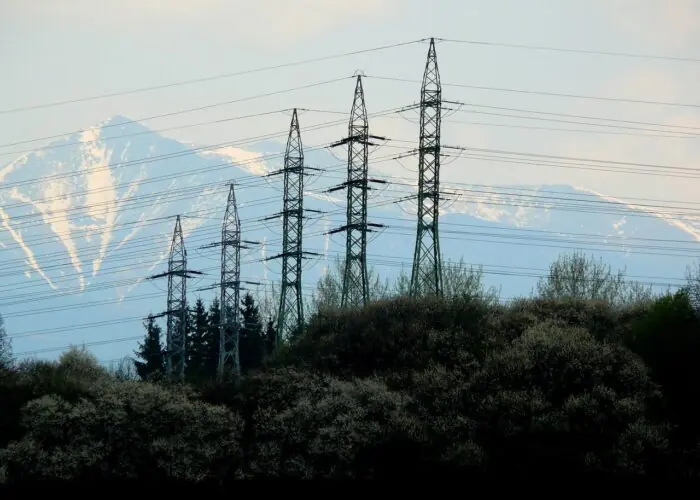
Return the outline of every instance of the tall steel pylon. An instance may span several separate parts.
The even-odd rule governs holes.
[[[166,363],[166,375],[172,380],[182,380],[185,374],[186,364],[186,329],[187,321],[186,280],[193,274],[203,274],[197,271],[187,270],[187,253],[185,247],[180,216],[177,215],[172,238],[168,262],[168,272],[150,276],[149,280],[168,276],[167,307],[166,311],[154,317],[167,316],[165,361]]]
[[[419,168],[417,232],[410,288],[410,296],[435,295],[441,296],[443,291],[441,258],[438,227],[440,192],[440,140],[442,96],[434,39],[431,37],[421,90],[419,152]]]
[[[235,376],[240,375],[239,337],[240,333],[239,308],[240,300],[240,250],[241,246],[240,231],[241,231],[236,202],[234,185],[231,183],[222,227],[221,248],[221,260],[220,299],[221,315],[219,345],[218,376],[223,379],[227,364]]]
[[[363,307],[369,300],[369,288],[367,270],[367,235],[370,226],[382,227],[378,224],[368,224],[367,219],[367,202],[370,178],[368,180],[368,146],[372,145],[369,138],[384,139],[383,137],[369,135],[367,114],[361,76],[358,74],[351,111],[347,137],[331,145],[335,147],[347,144],[348,159],[347,182],[329,190],[330,192],[342,189],[347,189],[346,225],[333,230],[329,234],[346,231],[346,253],[342,285],[341,308]]]
[[[240,285],[244,283],[256,285],[261,283],[241,280],[240,255],[241,249],[251,248],[247,244],[255,245],[257,242],[241,240],[241,228],[236,199],[234,183],[230,183],[229,190],[223,222],[220,242],[209,244],[199,248],[204,249],[221,246],[221,274],[219,283],[199,290],[210,290],[218,287],[220,294],[220,313],[217,373],[219,379],[223,379],[226,373],[230,373],[236,376],[240,376],[240,354],[239,343],[241,323],[240,318],[240,291],[245,289]]]
[[[182,379],[184,375],[186,362],[186,314],[187,310],[186,297],[186,283],[187,255],[182,232],[180,216],[177,215],[168,263],[168,291],[167,308],[168,314],[166,336],[167,344],[166,365],[167,373],[175,378]]]
[[[282,258],[282,280],[278,316],[276,346],[282,338],[292,336],[300,332],[304,324],[302,294],[301,288],[302,280],[302,261],[305,255],[311,253],[303,251],[302,244],[304,211],[303,200],[304,178],[304,156],[296,107],[292,116],[284,160],[284,168],[268,175],[283,174],[284,182],[283,211],[267,219],[271,219],[282,216],[283,222],[283,246],[282,253],[267,260]]]

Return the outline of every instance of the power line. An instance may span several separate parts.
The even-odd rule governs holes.
[[[435,38],[442,42],[483,46],[500,47],[518,49],[523,49],[539,51],[547,51],[573,53],[588,55],[606,56],[645,59],[685,62],[700,62],[700,59],[696,58],[678,56],[658,55],[645,54],[626,52],[620,52],[585,49],[579,49],[558,47],[537,45],[496,42],[462,39],[464,40],[455,39]]]
[[[613,211],[596,209],[595,211],[583,209],[581,205],[568,203],[561,205],[554,205],[547,208],[558,210],[567,210],[571,209],[580,212],[600,213],[611,214],[628,214],[638,216],[647,216],[658,217],[654,214],[637,213],[634,209],[622,205],[618,207],[622,210]],[[452,188],[459,192],[496,195],[539,200],[571,201],[570,198],[553,197],[549,196],[525,194],[502,193],[491,191],[482,191],[474,189],[468,189]],[[499,202],[491,200],[472,199],[474,203],[508,206],[529,206],[532,208],[539,208],[536,206],[528,205],[511,202]],[[601,205],[617,207],[618,203],[605,200],[573,200],[594,205]],[[658,205],[640,205],[640,207],[649,209],[678,208]],[[692,215],[689,213],[680,213],[670,214],[666,213],[663,215]],[[399,183],[395,180],[392,184],[410,186],[410,184],[403,184]],[[261,204],[267,200],[260,200],[260,201],[250,205]],[[277,197],[270,197],[268,200],[274,201]],[[668,241],[664,239],[655,239],[661,241]],[[691,213],[697,215],[698,211]],[[392,179],[400,179],[397,176]],[[554,191],[549,191],[554,193],[561,194]],[[673,241],[680,242],[680,240],[670,240]],[[18,259],[18,261],[23,261],[23,259]],[[5,265],[5,270],[9,267]]]
[[[281,109],[272,111],[263,112],[246,115],[230,117],[163,128],[153,130],[149,129],[137,132],[115,136],[100,137],[97,139],[56,144],[50,144],[39,148],[24,150],[0,153],[0,156],[19,155],[78,146],[86,144],[94,144],[101,141],[105,142],[151,134],[160,134],[167,131],[178,130],[206,125],[216,124],[261,117],[284,113],[288,109]],[[46,138],[34,139],[23,141],[19,143],[0,145],[0,148],[17,144],[28,142],[34,142],[45,139],[50,139],[57,136],[53,136]],[[72,135],[69,133],[58,137],[65,137],[65,135]]]
[[[317,82],[296,87],[264,93],[246,97],[190,108],[184,110],[154,115],[133,120],[126,120],[122,122],[106,124],[99,128],[102,130],[108,128],[149,121],[155,119],[168,117],[195,112],[222,106],[232,104],[273,96],[316,87],[342,81],[351,77],[341,77],[333,79]],[[45,140],[64,137],[67,135],[72,135],[82,133],[91,129],[82,129],[77,131],[45,137],[38,139],[9,144],[7,145],[14,145],[41,140]]]
[[[97,167],[91,167],[91,173],[101,169],[110,171],[135,165],[141,165],[147,163],[197,154],[203,152],[214,151],[229,146],[239,146],[268,139],[278,138],[287,133],[287,131],[278,131],[278,132],[250,137],[243,139],[238,139],[221,143],[189,148],[185,148],[181,151],[121,162],[112,165],[104,164]],[[0,189],[11,189],[36,182],[37,179],[48,180],[52,180],[77,176],[85,174],[83,172],[70,172],[63,174],[57,174],[32,178],[25,181],[13,183],[7,183],[3,182]],[[344,120],[340,119],[328,122],[324,122],[306,127],[305,130],[318,130],[344,123]],[[403,110],[407,107],[401,107],[374,113],[372,116],[395,113]],[[272,154],[278,156],[281,154]]]
[[[615,97],[593,96],[580,94],[551,92],[509,88],[482,86],[466,84],[448,83],[441,84],[446,87],[465,88],[479,90],[503,92],[566,98],[603,101],[608,102],[616,102],[677,107],[700,108],[700,104],[643,100]],[[378,80],[417,84],[421,84],[421,81],[411,79],[395,77],[389,77],[374,75],[367,75],[366,77]]]
[[[0,110],[0,114],[6,114],[57,106],[108,98],[122,95],[126,95],[140,93],[193,84],[251,74],[291,67],[367,53],[381,51],[419,43],[424,40],[421,39],[347,52],[287,63],[240,71],[164,84],[127,90],[73,99],[70,99],[48,103],[26,106],[10,109]]]
[[[535,268],[531,268],[514,266],[488,266],[505,269],[501,271],[496,270],[490,271],[484,271],[482,265],[478,264],[470,264],[446,263],[446,267],[465,270],[469,268],[486,275],[490,275],[537,278],[546,278],[548,275],[548,270],[539,270]],[[139,321],[143,321],[143,316],[133,316],[135,317],[122,318],[114,320],[106,320],[86,323],[62,327],[37,330],[10,335],[11,339],[54,334],[75,330],[87,329],[93,327],[127,323]],[[390,256],[379,256],[370,260],[375,264],[379,264],[390,267],[402,267],[410,261]],[[684,285],[673,283],[646,282],[637,282],[642,285],[649,286],[679,287]],[[508,271],[508,269],[514,269],[538,271],[544,271],[539,273],[535,273]],[[309,289],[314,288],[314,284],[305,284],[304,288]],[[328,252],[340,257],[343,253],[340,251],[336,252]],[[672,279],[681,280],[680,278],[660,278],[663,279]],[[632,278],[633,276],[624,275],[627,278]],[[142,337],[135,337],[139,339]]]
[[[582,119],[604,121],[609,122],[651,126],[674,128],[700,131],[700,127],[687,125],[672,125],[653,122],[615,119],[606,117],[562,113],[520,108],[516,108],[499,106],[469,103],[456,103],[471,107],[491,109],[546,115]],[[457,110],[460,112],[471,112],[464,110]],[[600,125],[598,124],[589,124],[592,125]]]

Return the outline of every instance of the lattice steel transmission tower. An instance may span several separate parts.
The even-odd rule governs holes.
[[[167,316],[166,336],[166,375],[172,380],[183,380],[186,367],[186,331],[187,319],[186,280],[193,274],[201,274],[201,272],[187,270],[187,253],[185,248],[180,216],[177,215],[172,238],[168,263],[168,272],[152,276],[148,279],[155,279],[167,276],[168,280],[167,303],[166,311],[154,317]]]
[[[220,380],[224,378],[226,373],[230,373],[236,376],[240,376],[240,355],[239,342],[241,325],[240,320],[240,291],[245,289],[240,285],[244,283],[256,285],[261,285],[257,282],[245,281],[241,279],[240,256],[241,249],[252,248],[247,245],[255,245],[258,243],[241,239],[241,227],[235,193],[235,185],[231,182],[222,226],[221,241],[200,247],[201,250],[221,246],[221,274],[219,283],[199,290],[210,290],[218,287],[220,294],[220,312],[217,374]]]
[[[367,270],[367,233],[371,231],[370,227],[381,227],[381,224],[371,224],[367,222],[367,203],[369,182],[382,182],[368,178],[368,146],[373,145],[369,139],[386,139],[382,137],[370,135],[361,76],[358,74],[351,111],[347,137],[331,145],[332,148],[347,144],[348,156],[347,182],[329,190],[331,192],[343,189],[347,189],[346,225],[329,232],[330,234],[346,231],[346,253],[342,286],[341,307],[346,308],[362,307],[369,302],[369,288]]]
[[[283,246],[282,253],[267,260],[282,258],[282,281],[278,316],[276,346],[282,338],[296,335],[300,332],[304,324],[302,294],[301,288],[302,282],[302,259],[311,252],[304,252],[302,246],[303,220],[305,211],[303,205],[304,174],[304,156],[296,107],[292,116],[284,160],[284,169],[267,175],[277,175],[282,173],[284,177],[283,211],[267,219],[273,219],[282,216],[283,222]]]
[[[226,365],[230,366],[232,373],[236,376],[240,375],[239,339],[240,331],[239,310],[240,298],[240,251],[241,247],[240,230],[240,222],[238,214],[233,182],[230,187],[222,229],[221,252],[220,304],[221,315],[219,345],[218,375],[221,380],[224,376]]]
[[[438,222],[439,216],[440,186],[440,142],[442,95],[434,39],[431,37],[421,90],[420,114],[419,159],[418,209],[417,232],[410,288],[410,296],[435,295],[442,296],[442,272]]]

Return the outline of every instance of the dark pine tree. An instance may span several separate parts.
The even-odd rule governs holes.
[[[267,321],[265,330],[264,339],[265,356],[271,355],[274,350],[276,342],[277,330],[275,324],[274,319],[270,316]]]
[[[207,365],[209,350],[210,335],[208,313],[202,300],[198,298],[193,309],[189,313],[190,317],[188,334],[187,339],[187,377],[191,380],[201,380],[208,376],[207,369]]]
[[[151,314],[144,324],[146,331],[144,342],[138,345],[138,349],[135,353],[138,359],[134,363],[138,374],[141,379],[145,380],[159,377],[163,375],[165,371],[163,347],[161,341],[162,330]]]
[[[241,302],[241,324],[239,345],[240,353],[241,372],[246,373],[260,367],[264,358],[266,349],[259,309],[253,297],[250,293],[246,293]]]
[[[214,298],[208,312],[208,337],[209,341],[207,347],[207,352],[205,366],[205,371],[208,378],[213,379],[217,373],[219,354],[220,328],[221,311],[220,306],[220,302],[218,298]]]

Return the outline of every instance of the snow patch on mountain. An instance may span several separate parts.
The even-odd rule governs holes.
[[[626,202],[624,200],[603,194],[590,189],[578,187],[573,188],[579,191],[594,195],[603,200],[623,205],[632,210],[647,213],[659,218],[693,237],[696,241],[700,241],[700,230],[693,223],[700,224],[700,217],[696,217],[685,215],[671,215],[657,212],[653,209],[649,207]],[[613,226],[617,231],[626,222],[626,218],[623,217],[621,224]]]
[[[214,155],[230,159],[234,163],[239,167],[254,175],[264,175],[270,172],[262,154],[244,150],[230,146],[215,149],[202,151],[202,156],[210,156]]]
[[[488,222],[509,224],[516,227],[526,227],[530,225],[536,220],[545,221],[548,216],[548,211],[554,204],[537,200],[539,188],[529,188],[513,186],[509,186],[506,192],[498,192],[496,187],[489,187],[488,191],[476,189],[468,189],[457,187],[451,187],[446,184],[444,189],[448,192],[454,190],[457,198],[452,204],[447,204],[439,210],[445,214],[464,214]],[[513,191],[524,191],[527,193],[519,193]],[[463,191],[466,194],[458,194]]]

